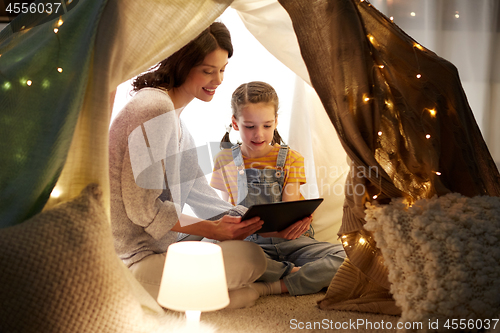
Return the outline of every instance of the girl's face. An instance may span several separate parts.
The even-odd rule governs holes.
[[[245,156],[253,158],[257,157],[261,157],[267,154],[272,148],[270,145],[272,141],[274,132],[277,125],[277,118],[275,114],[274,104],[261,102],[259,103],[249,103],[241,108],[237,119],[233,116],[232,121],[232,125],[234,129],[240,132],[240,136],[242,140],[242,152]]]
[[[208,54],[201,64],[191,69],[185,81],[178,89],[179,93],[181,91],[189,101],[195,98],[206,102],[211,101],[218,86],[222,83],[225,69],[228,62],[228,51],[219,48]]]

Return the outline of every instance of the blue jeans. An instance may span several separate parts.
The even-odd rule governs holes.
[[[301,295],[315,293],[329,286],[332,279],[345,258],[345,253],[341,244],[334,244],[327,242],[320,242],[307,236],[301,236],[294,240],[288,240],[280,238],[266,237],[262,237],[256,233],[246,238],[247,241],[251,241],[257,243],[264,251],[268,259],[268,264],[266,272],[259,279],[259,281],[268,282],[272,282],[283,279],[288,290],[291,295]],[[292,268],[296,266],[302,267],[297,272],[291,273]]]

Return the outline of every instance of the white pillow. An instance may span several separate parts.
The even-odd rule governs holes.
[[[377,245],[381,250],[389,272],[389,280],[392,284],[391,291],[398,306],[402,308],[401,322],[422,322],[424,329],[428,328],[429,320],[433,323],[439,320],[440,326],[447,323],[452,328],[457,328],[452,323],[461,323],[460,318],[469,324],[469,320],[498,318],[500,311],[500,197],[479,197],[469,198],[456,193],[452,193],[441,197],[418,201],[409,207],[400,200],[394,200],[390,205],[380,206],[369,206],[366,212],[366,229],[372,232]]]

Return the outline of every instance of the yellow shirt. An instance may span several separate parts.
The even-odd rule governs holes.
[[[238,191],[237,186],[237,169],[233,160],[232,149],[224,149],[216,155],[214,163],[214,169],[210,184],[214,188],[229,193],[230,202],[234,205],[236,204],[234,196],[237,196]],[[297,182],[303,185],[306,181],[304,166],[304,158],[297,152],[290,149],[287,155],[284,167],[285,176],[284,181],[284,186],[289,183]],[[275,144],[270,152],[265,156],[257,158],[249,158],[243,155],[245,168],[264,169],[277,169],[276,162],[281,145]]]

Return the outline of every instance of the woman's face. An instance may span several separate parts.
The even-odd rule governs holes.
[[[186,80],[179,88],[189,99],[196,98],[206,102],[211,101],[217,88],[223,82],[224,71],[228,61],[228,51],[219,48],[207,55],[201,65],[192,68],[187,77]]]
[[[272,148],[270,145],[272,141],[274,132],[277,125],[277,118],[275,114],[274,104],[261,102],[259,103],[249,103],[242,107],[240,111],[237,119],[233,117],[232,121],[232,125],[235,130],[239,131],[242,142],[242,151],[245,156],[253,158],[256,157],[261,157],[267,154]]]

